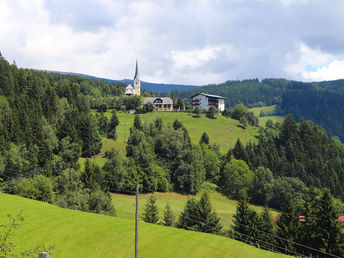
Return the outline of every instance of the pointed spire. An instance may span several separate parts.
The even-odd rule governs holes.
[[[136,66],[134,79],[138,77],[139,77],[138,66],[138,62],[136,59]]]

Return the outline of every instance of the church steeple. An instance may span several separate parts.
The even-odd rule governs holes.
[[[134,81],[136,77],[137,78],[138,77],[139,79],[138,65],[138,61],[136,59],[136,66],[134,79]]]
[[[140,81],[138,67],[138,62],[136,59],[136,66],[134,80],[134,95],[140,95]]]

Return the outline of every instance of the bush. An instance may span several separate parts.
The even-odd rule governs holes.
[[[37,175],[32,178],[22,178],[20,181],[14,182],[8,188],[4,187],[4,192],[13,194],[17,194],[23,197],[41,201],[52,203],[54,200],[53,184],[50,178],[46,177],[42,175]]]

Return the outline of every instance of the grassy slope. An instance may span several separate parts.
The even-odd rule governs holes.
[[[270,119],[271,120],[274,122],[276,122],[284,120],[284,117],[282,116],[272,115],[274,116],[260,117],[260,112],[263,111],[270,111],[270,112],[275,110],[276,106],[277,105],[272,105],[274,106],[266,106],[260,107],[250,108],[250,111],[254,112],[254,113],[258,118],[259,116],[259,124],[261,126],[265,126],[266,121]]]
[[[16,214],[21,208],[24,212],[25,221],[19,228],[13,238],[13,242],[21,249],[30,249],[39,244],[55,245],[54,257],[133,257],[134,231],[134,224],[132,220],[112,217],[59,208],[49,204],[0,193],[0,224],[7,222],[6,213]],[[139,251],[140,257],[277,257],[281,255],[260,250],[237,241],[224,237],[188,231],[140,222],[139,227]]]
[[[208,191],[211,201],[213,209],[215,209],[216,213],[221,217],[221,222],[225,228],[229,228],[234,214],[236,210],[236,201],[231,200],[219,193],[215,191]],[[196,196],[188,195],[183,195],[175,193],[154,193],[154,195],[157,199],[157,203],[159,208],[159,212],[160,216],[163,216],[163,211],[167,201],[176,215],[178,215],[183,209],[185,205],[188,198],[200,199],[201,193]],[[135,195],[112,194],[114,204],[116,208],[118,217],[127,218],[133,219],[135,215]],[[139,207],[140,214],[142,214],[143,209],[145,204],[147,200],[151,194],[140,194]],[[262,207],[252,205],[251,207],[258,211],[262,211]],[[273,216],[277,216],[277,212],[272,211]]]
[[[192,141],[192,142],[197,143],[200,139],[203,132],[207,132],[210,138],[211,143],[215,143],[219,144],[221,152],[226,153],[231,146],[232,148],[239,137],[242,142],[255,141],[255,135],[257,135],[257,128],[249,126],[245,129],[238,127],[239,123],[237,120],[226,118],[220,115],[215,119],[210,119],[203,115],[199,118],[194,118],[192,114],[180,112],[152,112],[154,113],[141,114],[141,120],[145,123],[153,122],[157,118],[162,118],[164,124],[173,123],[174,120],[178,119],[187,128]],[[112,141],[113,147],[125,153],[125,146],[127,139],[129,136],[129,128],[133,126],[134,115],[121,112],[117,112],[121,125],[118,126],[118,137],[117,141]],[[110,119],[111,115],[111,111],[104,114]]]

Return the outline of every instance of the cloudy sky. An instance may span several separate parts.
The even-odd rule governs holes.
[[[238,79],[282,77],[289,79],[308,81],[330,80],[344,77],[344,0],[229,0],[225,1],[211,0],[69,0],[0,0],[0,52],[11,63],[15,60],[18,67],[75,72],[114,79],[133,78],[135,61],[138,58],[141,78],[143,81],[200,85]]]

